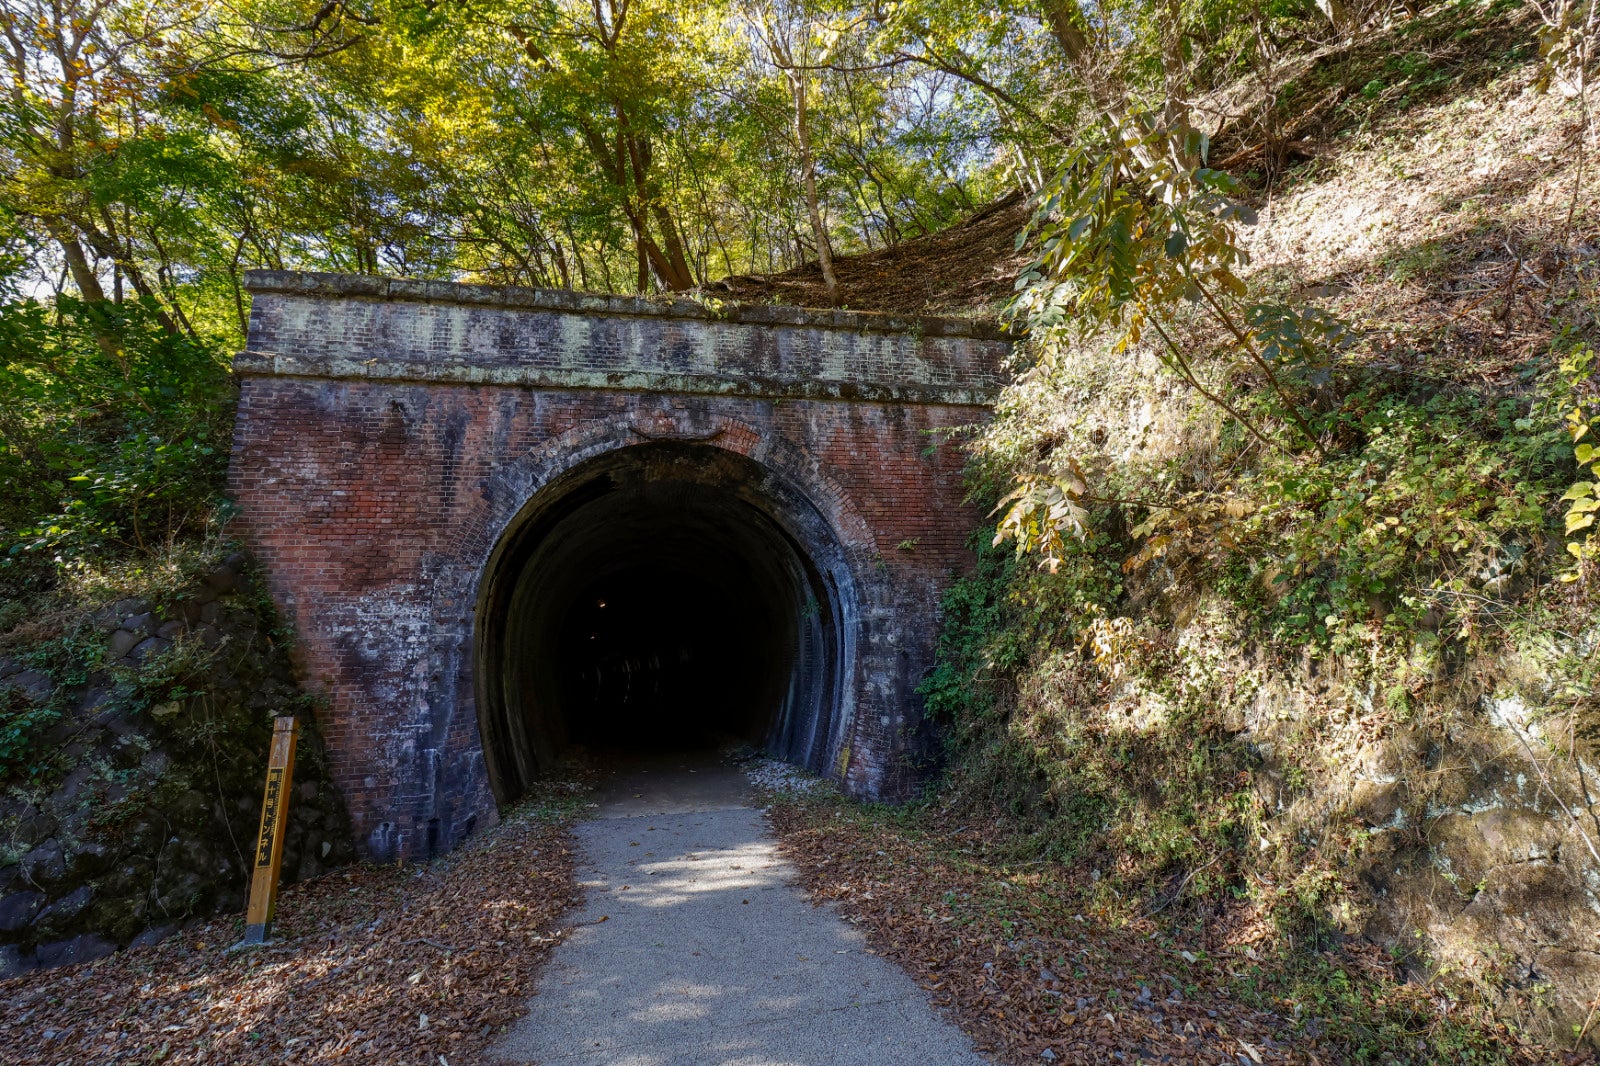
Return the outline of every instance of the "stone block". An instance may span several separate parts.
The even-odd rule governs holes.
[[[55,932],[65,928],[85,910],[94,897],[94,889],[88,885],[82,885],[40,910],[34,919],[33,925],[40,930]]]
[[[87,840],[79,844],[67,858],[68,876],[72,879],[86,879],[101,873],[109,864],[110,854],[106,846],[99,841]]]
[[[59,826],[59,820],[48,811],[33,808],[31,812],[20,817],[13,834],[17,842],[33,847],[38,845],[56,833]]]
[[[62,850],[57,840],[51,839],[34,848],[24,855],[19,864],[25,877],[34,884],[46,887],[59,882],[65,876],[65,863]]]
[[[45,903],[46,898],[42,892],[29,890],[10,894],[0,899],[0,933],[16,933],[30,926]]]
[[[134,937],[127,946],[128,951],[153,946],[180,930],[179,923],[164,923],[151,926]]]
[[[166,651],[171,646],[171,642],[160,637],[153,636],[143,640],[130,651],[127,657],[136,664],[141,664]]]
[[[43,703],[49,700],[55,689],[54,683],[48,674],[41,671],[29,669],[18,672],[0,681],[0,691],[8,690],[18,692],[26,699],[35,703]]]
[[[78,709],[81,715],[98,716],[113,700],[114,692],[112,688],[104,686],[91,686],[84,691],[78,702]],[[121,657],[126,651],[114,653],[114,657]],[[131,650],[131,643],[126,650]]]
[[[71,768],[56,786],[49,799],[49,807],[58,812],[69,810],[79,805],[92,789],[95,772],[92,767],[80,764]]]
[[[24,950],[19,945],[2,945],[0,949],[0,980],[23,975],[37,968],[38,964],[32,953]]]
[[[119,612],[114,605],[106,605],[92,612],[87,616],[90,623],[98,628],[107,631],[117,628],[120,624],[121,618],[125,616],[126,612]]]
[[[51,967],[87,963],[113,954],[117,949],[115,944],[93,933],[86,933],[68,939],[39,945],[35,952],[39,967]]]

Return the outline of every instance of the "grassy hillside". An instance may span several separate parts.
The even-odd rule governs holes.
[[[1018,855],[1091,867],[1131,912],[1226,924],[1241,941],[1305,967],[1352,936],[1389,947],[1403,973],[1470,986],[1470,998],[1557,1040],[1594,1039],[1600,936],[1600,716],[1593,687],[1595,563],[1565,535],[1566,491],[1581,479],[1568,415],[1589,410],[1600,276],[1600,220],[1581,109],[1558,94],[1537,94],[1535,22],[1517,5],[1443,7],[1356,46],[1301,56],[1210,104],[1220,115],[1214,145],[1260,217],[1245,233],[1247,302],[1293,308],[1322,333],[1286,336],[1264,364],[1251,361],[1197,301],[1172,327],[1193,359],[1194,382],[1174,374],[1153,334],[1121,350],[1107,334],[1033,325],[1030,369],[1005,396],[997,420],[973,442],[975,495],[993,502],[1021,482],[1028,489],[1012,530],[1054,558],[985,546],[980,572],[950,596],[941,664],[924,691],[950,732],[955,767],[946,786],[958,809],[1000,815]],[[1226,115],[1247,93],[1271,92],[1277,121],[1235,129]]]

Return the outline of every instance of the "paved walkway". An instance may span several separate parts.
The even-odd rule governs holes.
[[[986,1063],[962,1033],[937,1017],[916,985],[890,962],[865,952],[864,937],[830,910],[807,903],[750,798],[743,776],[736,768],[669,760],[621,774],[604,794],[594,818],[579,825],[580,879],[588,895],[570,938],[553,953],[529,1012],[494,1050],[505,1062],[594,1066],[970,1066]]]

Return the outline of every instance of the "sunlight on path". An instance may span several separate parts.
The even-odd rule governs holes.
[[[984,1064],[961,1033],[937,1017],[916,985],[891,963],[867,953],[864,937],[826,908],[814,908],[794,885],[794,871],[781,859],[738,770],[725,766],[663,764],[618,778],[591,820],[576,828],[582,851],[578,875],[588,895],[571,937],[553,955],[529,1011],[495,1050],[504,1062],[609,1066],[818,1066],[826,1064]]]

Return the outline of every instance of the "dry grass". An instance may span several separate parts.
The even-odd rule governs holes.
[[[1590,311],[1567,305],[1596,277],[1600,222],[1595,200],[1600,170],[1592,157],[1579,174],[1579,114],[1575,103],[1530,90],[1535,68],[1523,63],[1463,94],[1394,114],[1382,125],[1354,130],[1320,148],[1317,158],[1269,193],[1261,224],[1248,235],[1257,281],[1299,297],[1317,300],[1374,332],[1367,353],[1373,365],[1487,389],[1520,390],[1525,366],[1545,350],[1564,318],[1583,319]],[[1532,23],[1524,19],[1511,21],[1532,51]]]

